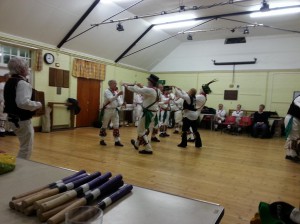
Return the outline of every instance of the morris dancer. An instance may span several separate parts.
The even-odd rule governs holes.
[[[148,139],[147,133],[151,123],[155,122],[154,121],[155,116],[158,110],[158,102],[160,98],[160,93],[157,89],[156,87],[159,80],[159,77],[156,76],[152,74],[147,78],[148,80],[148,86],[146,87],[140,84],[139,84],[132,86],[125,84],[124,85],[127,89],[133,92],[138,93],[142,95],[144,99],[142,107],[143,107],[143,113],[137,128],[137,132],[138,136],[136,141],[132,139],[131,142],[135,149],[138,150],[140,145],[142,145],[145,147],[144,149],[139,151],[140,154],[151,154],[153,153],[151,145]]]
[[[286,156],[285,158],[294,162],[299,163],[300,163],[300,133],[300,96],[297,96],[293,101],[291,104],[287,114],[284,121],[285,125],[287,139],[285,145]]]
[[[100,145],[105,146],[107,145],[105,141],[104,140],[107,134],[106,131],[110,119],[113,126],[113,134],[115,142],[115,146],[119,146],[121,147],[124,145],[120,142],[119,121],[119,115],[118,110],[117,108],[122,105],[121,99],[119,96],[123,94],[123,91],[118,92],[116,91],[117,89],[116,84],[117,86],[116,80],[109,80],[108,84],[109,88],[105,90],[104,95],[104,113],[102,127],[101,127],[99,136],[101,137],[100,144]]]

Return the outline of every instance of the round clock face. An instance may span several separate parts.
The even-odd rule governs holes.
[[[47,64],[52,64],[54,61],[54,55],[50,53],[46,53],[44,56],[44,59]]]

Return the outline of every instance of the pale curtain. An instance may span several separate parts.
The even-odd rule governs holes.
[[[75,58],[73,62],[73,68],[72,75],[75,77],[79,77],[83,78],[101,80],[105,80],[106,68],[106,66],[107,65],[98,63]]]

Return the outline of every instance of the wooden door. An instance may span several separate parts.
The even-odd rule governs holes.
[[[79,104],[81,108],[81,112],[77,115],[76,120],[76,127],[87,127],[92,126],[93,122],[97,120],[99,111],[100,93],[100,81],[91,79],[78,78],[77,91],[77,97]]]

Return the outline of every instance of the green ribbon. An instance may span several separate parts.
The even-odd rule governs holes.
[[[286,139],[287,139],[290,133],[291,133],[293,121],[293,117],[291,117],[285,129],[285,135]]]
[[[150,124],[153,116],[153,113],[147,109],[145,107],[143,110],[143,116],[141,117],[145,117],[145,129],[149,129]]]
[[[268,204],[264,202],[260,202],[259,207],[259,213],[261,220],[261,224],[286,224],[282,221],[277,219],[272,216],[270,211],[269,204]]]
[[[167,117],[167,111],[164,111],[163,119],[163,123],[164,123]]]
[[[157,114],[156,113],[154,120],[154,127],[156,127],[158,125],[159,121]]]

